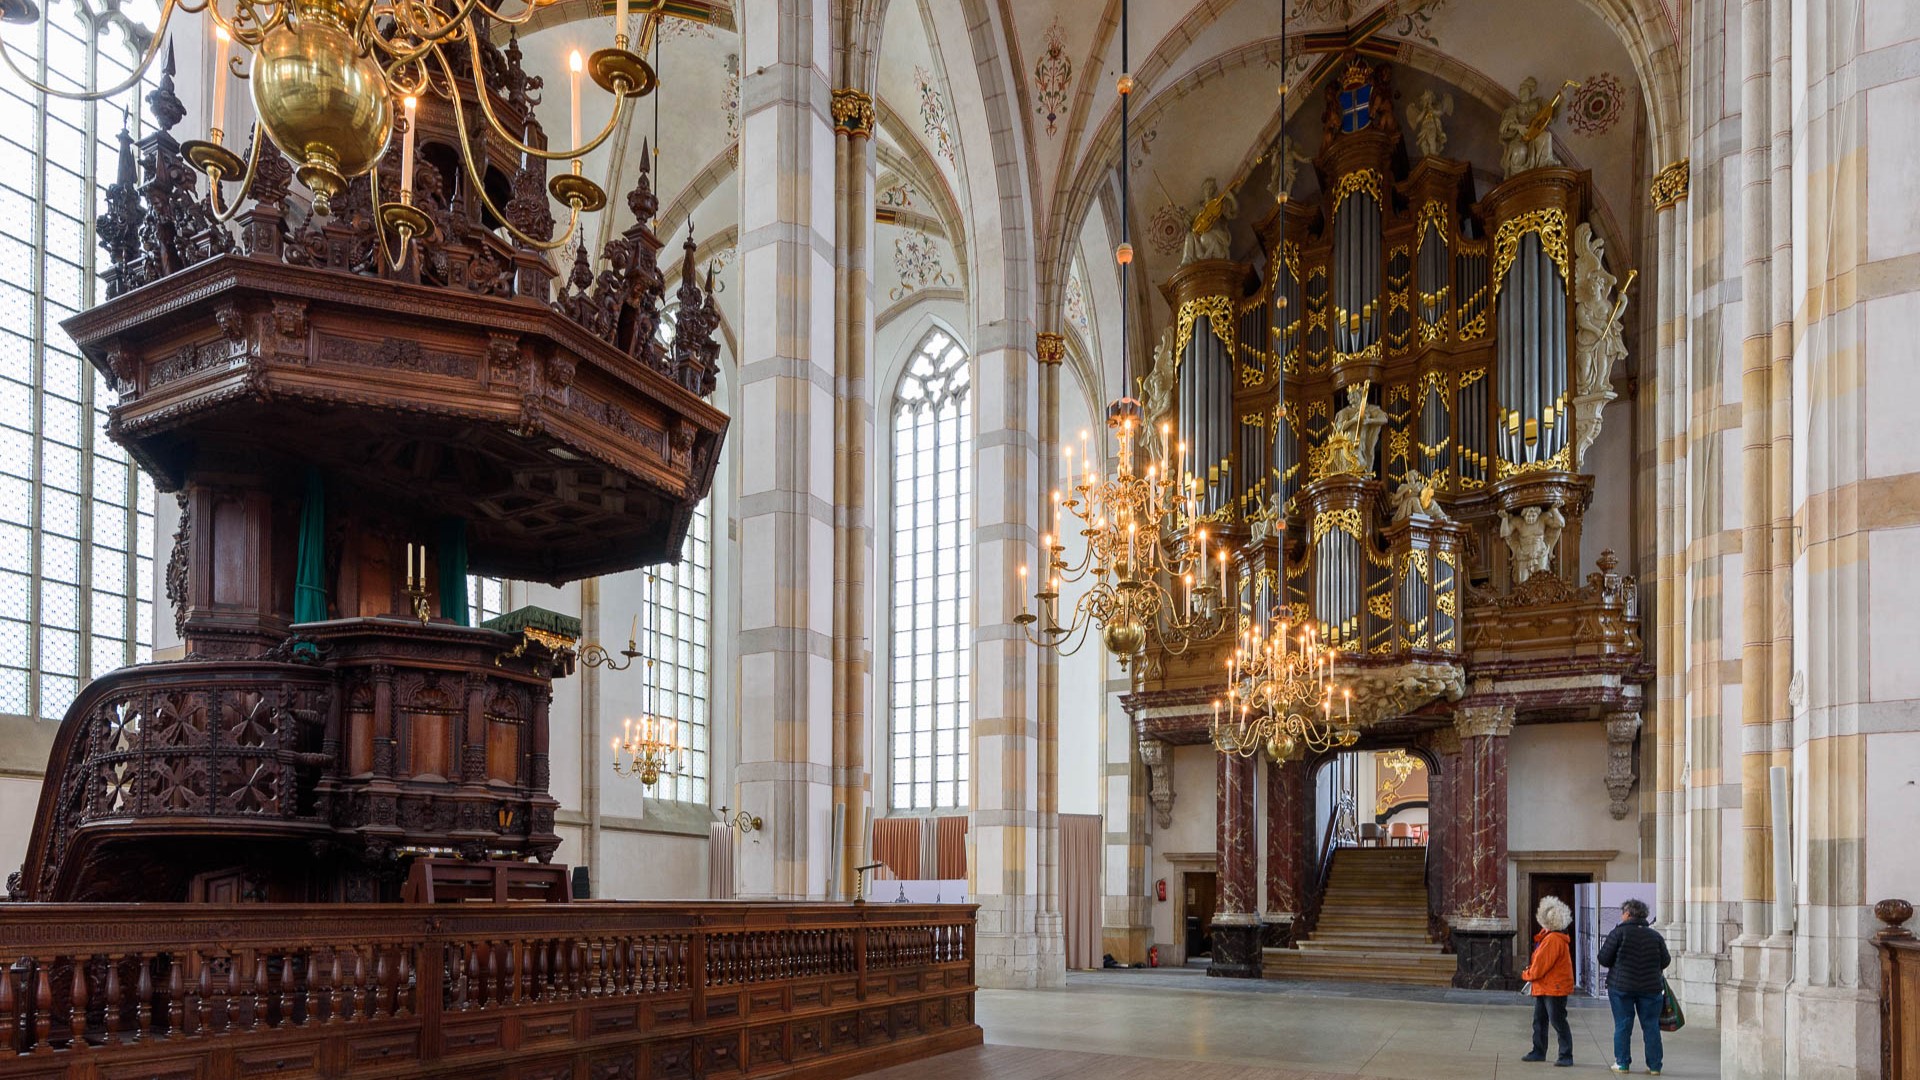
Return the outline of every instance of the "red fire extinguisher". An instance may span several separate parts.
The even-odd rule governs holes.
[[[1159,965],[1159,955],[1157,945],[1150,947],[1148,957],[1150,967],[1157,968]]]

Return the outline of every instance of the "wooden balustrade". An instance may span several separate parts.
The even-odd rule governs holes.
[[[1920,940],[1904,925],[1913,917],[1914,905],[1903,899],[1891,898],[1877,902],[1873,911],[1883,925],[1874,939],[1880,953],[1881,973],[1882,1074],[1885,1080],[1920,1080]]]
[[[842,1075],[980,1042],[973,1016],[973,908],[955,905],[490,903],[469,905],[136,905],[26,904],[0,906],[0,1077],[92,1078],[111,1075],[227,1077],[270,1071],[289,1078],[359,1075],[667,1078],[740,1071],[754,1076]]]

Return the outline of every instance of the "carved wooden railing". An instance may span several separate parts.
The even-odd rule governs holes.
[[[980,1042],[973,1016],[973,907],[956,905],[843,905],[710,902],[438,905],[13,905],[0,915],[0,1077],[245,1076],[431,1075],[439,1068],[470,1075],[510,1060],[519,1077],[844,1074]]]
[[[1920,941],[1904,925],[1913,915],[1913,904],[1901,899],[1887,899],[1875,904],[1875,915],[1884,925],[1874,939],[1880,953],[1882,974],[1880,1006],[1881,1013],[1883,1080],[1920,1080]]]

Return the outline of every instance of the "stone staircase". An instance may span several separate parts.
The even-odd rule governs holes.
[[[1266,978],[1365,982],[1449,987],[1457,961],[1428,935],[1428,893],[1425,878],[1425,847],[1343,848],[1335,852],[1315,930],[1294,949],[1264,949],[1264,971]]]

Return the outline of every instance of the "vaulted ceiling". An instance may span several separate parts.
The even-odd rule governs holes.
[[[1286,29],[1290,94],[1281,96],[1281,4],[1276,0],[1134,0],[1129,15],[1130,65],[1139,86],[1133,101],[1129,227],[1144,274],[1137,297],[1149,330],[1169,317],[1154,286],[1177,266],[1180,223],[1171,206],[1196,203],[1204,180],[1242,181],[1236,250],[1251,247],[1251,227],[1272,204],[1266,155],[1283,129],[1309,154],[1320,148],[1321,87],[1306,85],[1309,69],[1322,59],[1313,37],[1370,25],[1372,47],[1392,53],[1402,112],[1425,89],[1454,99],[1447,155],[1471,159],[1484,174],[1482,190],[1498,179],[1497,119],[1523,78],[1534,77],[1545,95],[1567,80],[1579,83],[1554,129],[1563,161],[1593,171],[1601,228],[1629,265],[1643,233],[1644,179],[1652,169],[1650,99],[1642,83],[1660,64],[1649,43],[1676,41],[1679,14],[1658,0],[1293,0]],[[1101,330],[1119,317],[1111,251],[1121,225],[1117,187],[1121,0],[888,0],[878,38],[876,101],[879,116],[875,303],[882,317],[931,296],[966,297],[974,267],[968,246],[969,205],[992,195],[966,191],[967,155],[994,153],[962,121],[955,96],[981,94],[975,43],[937,28],[972,25],[956,16],[996,7],[1006,66],[1015,78],[1023,172],[1034,235],[1042,323],[1073,331],[1083,353],[1099,353]],[[705,0],[708,23],[671,19],[660,45],[661,89],[588,167],[617,198],[595,227],[602,236],[625,226],[619,193],[631,187],[644,138],[658,147],[655,179],[673,260],[688,216],[697,226],[702,255],[728,262],[739,209],[736,176],[741,49],[732,6],[772,0]],[[566,20],[602,17],[595,0],[561,0],[525,40],[529,66],[561,91],[566,53],[589,35]],[[739,325],[738,288],[725,286],[721,304],[730,324]],[[605,104],[589,93],[582,125],[592,128]],[[1295,197],[1312,195],[1311,170],[1304,170]]]

